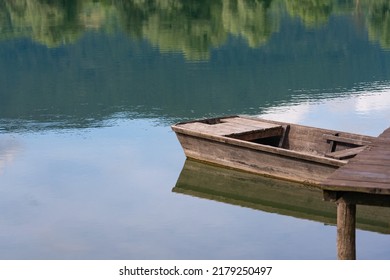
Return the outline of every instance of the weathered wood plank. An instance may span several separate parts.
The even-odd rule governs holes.
[[[251,126],[257,129],[262,128],[273,128],[279,126],[281,126],[280,125],[268,122],[264,122],[264,121],[246,118],[239,117],[236,117],[232,118],[226,118],[221,120],[222,123],[229,123],[241,125]]]
[[[346,143],[356,145],[367,145],[371,143],[372,142],[361,139],[357,139],[348,137],[338,136],[330,134],[324,134],[323,136],[326,140],[331,141],[333,141],[341,143]]]
[[[340,175],[343,173],[350,172],[360,172],[368,175],[372,173],[372,174],[376,174],[378,173],[382,174],[387,177],[390,176],[390,170],[389,166],[382,165],[368,164],[364,162],[359,161],[355,161],[355,162],[343,170]]]
[[[354,143],[371,143],[375,139],[374,137],[366,136],[343,132],[333,131],[325,129],[321,129],[313,128],[297,125],[291,125],[290,130],[288,137],[288,141],[289,148],[293,150],[309,151],[316,151],[318,154],[325,155],[325,153],[329,152],[329,142],[325,139],[323,135],[330,134],[338,134],[339,136],[334,137],[341,137],[347,139],[356,139]],[[347,148],[351,148],[352,143],[346,143],[338,142],[335,151],[340,150]]]
[[[342,180],[358,181],[376,183],[374,182],[383,183],[389,183],[390,181],[390,175],[385,173],[386,174],[384,174],[379,171],[371,171],[373,170],[364,171],[356,169],[357,170],[344,170],[343,173],[339,174],[337,178],[333,181]]]
[[[221,126],[232,129],[232,131],[234,131],[238,128],[243,131],[255,131],[269,129],[280,127],[281,126],[277,125],[264,126],[260,124],[257,125],[257,126],[249,124],[243,123],[234,123],[228,121],[224,121],[215,125],[217,126]]]
[[[224,122],[213,124],[209,124],[201,122],[193,122],[189,123],[183,124],[180,126],[185,129],[213,135],[224,136],[229,136],[249,141],[255,139],[267,137],[278,136],[283,133],[283,129],[281,125],[271,124],[266,124],[262,122],[256,122],[258,124],[257,127],[243,123],[234,123]],[[251,121],[254,123],[256,121]]]
[[[390,128],[383,133],[365,150],[360,153],[347,164],[336,171],[328,178],[323,183],[323,188],[328,189],[342,191],[352,191],[370,193],[375,193],[390,194],[390,146],[386,139],[390,134]]]
[[[350,204],[361,205],[373,206],[386,207],[390,207],[390,195],[376,194],[371,193],[351,192],[343,192],[345,191],[339,192],[335,191],[323,190],[323,197],[325,201],[338,202],[339,199],[341,199],[345,202]]]
[[[323,184],[324,189],[338,191],[351,191],[369,193],[375,193],[390,194],[390,189],[388,185],[388,183],[384,183],[376,182],[375,185],[370,182],[357,180],[345,179],[339,179],[337,180],[329,179],[330,178],[326,179],[327,184]]]
[[[337,159],[345,159],[350,158],[358,154],[363,151],[366,147],[364,146],[360,146],[362,147],[351,148],[349,149],[341,150],[334,152],[326,153],[326,156],[329,157]]]
[[[384,153],[370,153],[366,151],[359,154],[359,161],[366,162],[370,160],[373,160],[377,162],[378,163],[384,162],[385,163],[388,161],[390,161],[390,159],[389,155],[383,152]],[[352,160],[355,161],[355,160],[356,159]]]
[[[273,137],[277,136],[281,136],[283,132],[283,128],[281,126],[279,127],[271,128],[242,132],[238,133],[234,133],[226,135],[224,136],[235,138],[242,140],[249,141],[255,140],[263,138]]]
[[[335,181],[339,179],[346,180],[348,179],[352,181],[360,180],[363,181],[370,181],[368,182],[374,181],[388,183],[390,188],[390,181],[385,181],[390,179],[389,166],[383,163],[376,163],[373,161],[369,164],[364,162],[356,161],[353,162],[350,162],[346,168],[340,169],[335,172],[329,179],[331,179]]]
[[[182,125],[183,128],[204,133],[223,136],[224,135],[243,133],[247,133],[253,131],[252,127],[250,127],[239,125],[231,125],[227,123],[220,123],[211,125],[199,122],[194,122],[196,123],[190,123]]]
[[[282,127],[283,129],[282,134],[279,141],[278,146],[280,148],[286,147],[285,146],[286,139],[290,129],[290,125],[283,125]]]
[[[315,153],[319,155],[324,155],[328,148],[328,143],[322,138],[322,134],[326,131],[317,131],[312,129],[308,129],[305,127],[295,125],[291,125],[290,128],[289,135],[288,133],[286,144],[288,148],[292,150],[296,150],[309,153]]]
[[[367,150],[368,151],[375,151],[371,154],[381,153],[385,153],[390,154],[390,142],[383,142],[377,141],[370,145],[369,146]]]
[[[225,133],[225,131],[221,131],[221,127],[217,127],[213,125],[209,125],[204,123],[196,122],[192,122],[190,123],[184,124],[180,126],[182,129],[186,129],[194,131],[197,131],[202,133],[206,133],[214,135],[220,135],[224,133]]]

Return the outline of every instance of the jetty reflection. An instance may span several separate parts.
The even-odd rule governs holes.
[[[274,179],[253,174],[224,168],[203,163],[187,159],[182,170],[175,186],[172,190],[173,192],[249,208],[266,212],[289,216],[301,219],[309,220],[329,225],[336,225],[336,216],[337,210],[336,205],[323,200],[323,194],[321,189],[312,187],[302,184]],[[356,228],[363,230],[385,234],[390,234],[390,208],[372,206],[358,205],[356,217]]]

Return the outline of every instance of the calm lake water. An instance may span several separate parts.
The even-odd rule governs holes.
[[[315,190],[303,191],[303,202],[291,203],[286,194],[296,194],[295,188],[278,182],[275,187],[281,195],[271,203],[261,196],[262,190],[251,193],[258,180],[236,172],[219,169],[210,174],[211,167],[187,162],[170,124],[194,118],[235,114],[244,114],[376,136],[390,125],[390,64],[389,1],[321,0],[302,4],[302,0],[158,1],[20,1],[0,0],[0,259],[336,259],[336,243],[335,210],[318,210],[316,205],[330,207]],[[362,259],[390,259],[390,209],[367,207],[358,223],[357,238],[357,258]],[[276,184],[268,181],[262,184],[266,188]],[[240,189],[248,189],[247,197]]]

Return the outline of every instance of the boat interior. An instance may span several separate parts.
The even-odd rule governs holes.
[[[268,146],[296,151],[303,153],[326,157],[341,160],[350,159],[365,149],[372,141],[373,137],[343,132],[331,130],[285,123],[250,117],[231,116],[229,117],[215,118],[196,121],[182,124],[185,128],[197,131],[204,134],[226,137]]]

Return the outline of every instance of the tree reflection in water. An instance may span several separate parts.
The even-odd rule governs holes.
[[[131,38],[140,40],[145,39],[162,52],[180,52],[189,60],[209,60],[210,49],[220,46],[232,35],[244,38],[250,47],[255,48],[264,45],[279,28],[282,14],[286,13],[295,18],[299,18],[306,27],[311,28],[319,27],[326,23],[332,15],[362,16],[356,13],[357,8],[363,14],[370,38],[374,41],[379,41],[383,48],[390,48],[390,33],[388,12],[390,4],[385,0],[376,1],[362,0],[349,1],[333,0],[244,0],[192,1],[177,0],[167,1],[163,0],[147,1],[92,0],[84,1],[78,0],[66,1],[54,0],[50,1],[42,0],[0,0],[0,40],[22,37],[28,37],[35,41],[50,47],[55,47],[74,42],[79,39],[86,30],[95,29],[103,30],[109,33],[120,30],[126,32]]]

